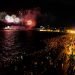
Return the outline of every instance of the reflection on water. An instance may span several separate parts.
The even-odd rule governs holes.
[[[5,47],[2,47],[6,49],[4,50],[12,50],[13,46],[15,42],[15,37],[14,33],[9,31],[9,30],[5,31],[4,32],[4,37],[3,46]]]
[[[0,31],[0,75],[2,74],[3,75],[7,75],[5,74],[12,75],[18,75],[16,74],[25,75],[48,75],[52,74],[53,75],[55,72],[58,75],[74,75],[75,73],[75,68],[74,70],[75,65],[74,62],[75,62],[74,58],[75,48],[74,35],[69,34],[55,33],[48,33],[29,31],[20,31],[6,30],[2,30],[4,31]],[[72,50],[70,53],[69,50]],[[68,53],[69,51],[69,55]]]

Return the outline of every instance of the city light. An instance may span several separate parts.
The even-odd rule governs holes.
[[[42,29],[39,31],[45,31],[47,30],[42,30]]]
[[[3,29],[11,29],[11,27],[9,26],[7,26]]]
[[[60,30],[56,30],[48,29],[39,29],[39,31],[40,31],[44,32],[42,31],[47,32],[60,32]]]
[[[75,30],[67,30],[67,33],[71,33],[75,34]]]

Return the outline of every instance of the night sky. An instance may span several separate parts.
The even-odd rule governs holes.
[[[75,20],[75,4],[74,0],[0,0],[0,11],[14,11],[23,9],[24,10],[33,8],[38,7],[40,7],[43,14],[44,13],[48,13],[48,15],[52,15],[49,17],[53,17],[51,18],[56,17],[53,19],[57,21],[58,24],[58,22],[61,23],[63,22],[64,23],[73,23],[74,26]]]
[[[70,0],[0,0],[0,8],[4,9],[8,8],[7,9],[9,8],[10,10],[11,8],[18,9],[25,8],[23,9],[28,8],[36,7],[40,7],[44,10],[49,11],[74,11],[75,3],[74,1]],[[72,10],[72,8],[73,8],[73,9]]]

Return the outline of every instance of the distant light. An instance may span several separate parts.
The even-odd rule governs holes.
[[[16,18],[16,15],[14,15],[10,16],[14,19]]]
[[[13,17],[10,17],[10,22],[14,22],[14,21]]]
[[[71,33],[75,34],[75,30],[67,30],[67,33]]]
[[[3,29],[10,29],[10,26],[8,26]]]
[[[6,15],[5,17],[5,21],[8,23],[19,23],[20,22],[20,18],[16,17],[16,15],[11,15],[13,16]]]
[[[40,31],[46,31],[48,30],[44,30],[40,29]]]
[[[23,56],[21,56],[22,61],[23,60]]]
[[[32,25],[32,20],[28,20],[27,23],[27,25]]]
[[[20,23],[20,19],[19,18],[15,18],[14,21],[16,23]]]
[[[5,19],[8,23],[10,23],[14,22],[14,20],[12,16],[7,15],[6,14]]]
[[[10,16],[8,15],[6,15],[5,18],[6,21],[10,20]]]

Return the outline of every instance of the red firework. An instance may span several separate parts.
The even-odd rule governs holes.
[[[22,19],[24,26],[25,24],[25,26],[27,30],[30,29],[34,28],[36,26],[37,22],[36,23],[36,18],[38,14],[36,10],[26,10],[26,12],[23,17],[23,21]]]

